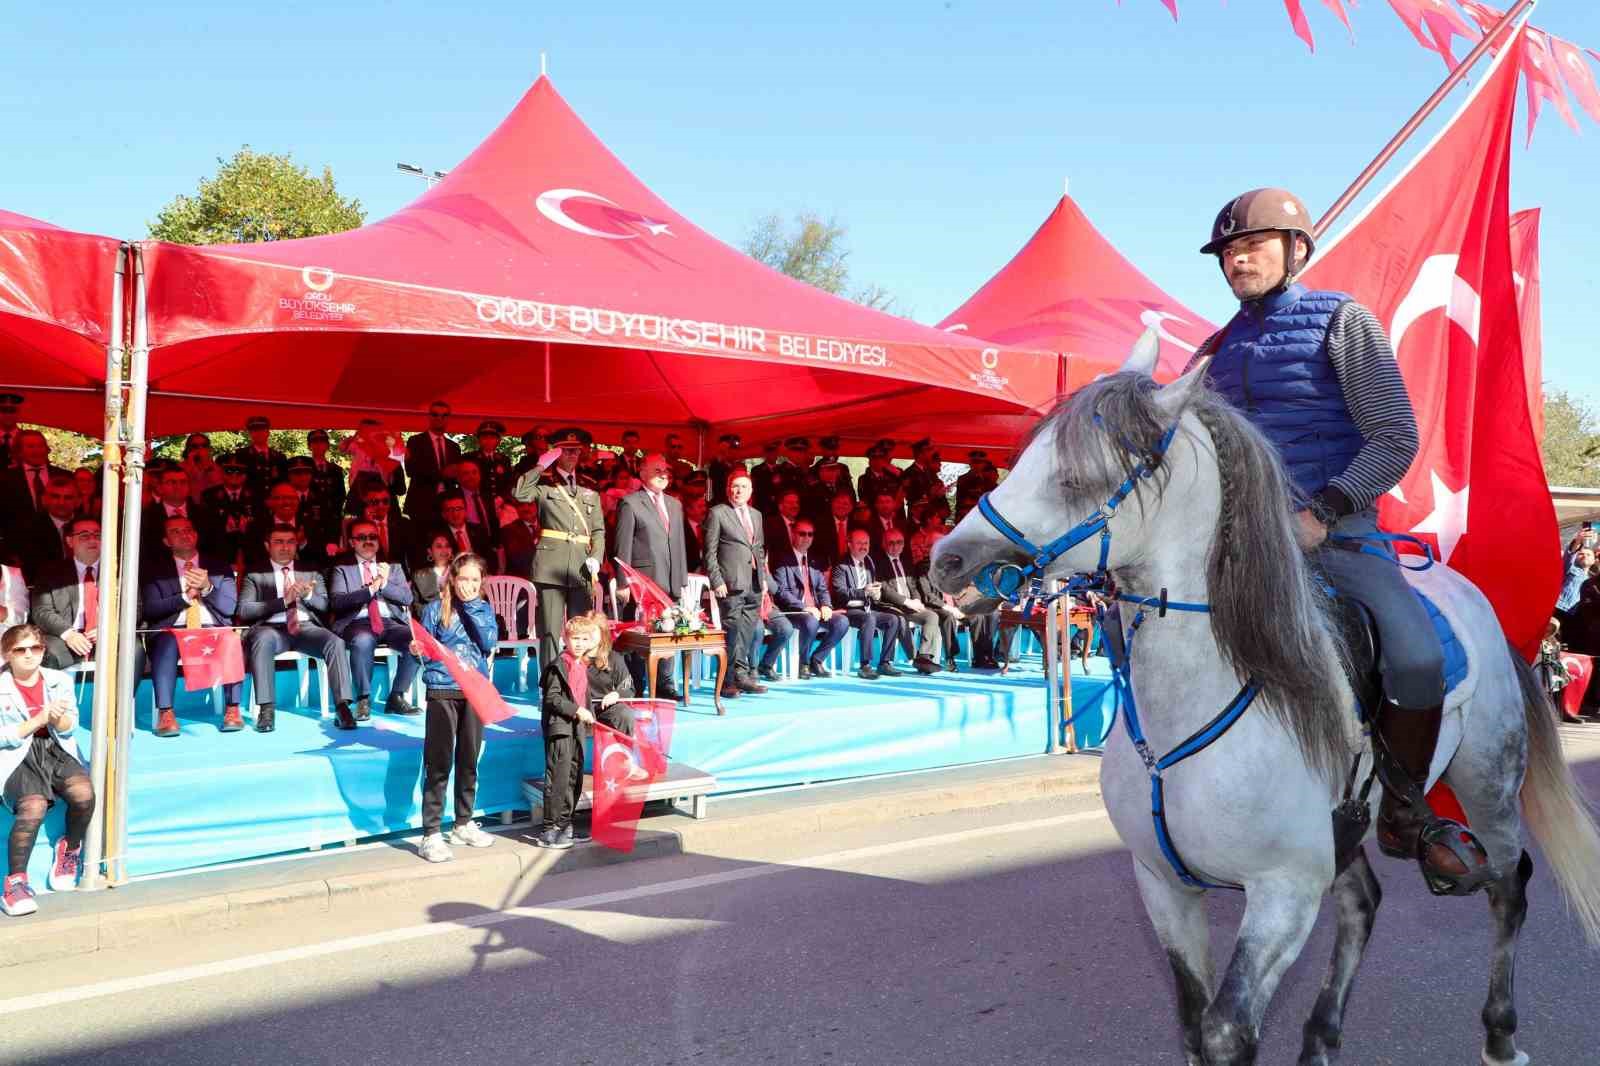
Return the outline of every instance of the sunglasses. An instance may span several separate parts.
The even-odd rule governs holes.
[[[814,533],[810,531],[796,531],[793,536],[797,539],[804,539],[813,537]]]
[[[376,542],[380,540],[379,536],[374,534],[353,535],[350,539],[355,542]]]
[[[44,645],[32,644],[28,645],[14,647],[8,654],[14,655],[43,654],[45,650]]]

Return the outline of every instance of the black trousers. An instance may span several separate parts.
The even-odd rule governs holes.
[[[350,702],[353,685],[349,659],[344,642],[333,632],[311,623],[302,623],[297,634],[291,637],[283,624],[262,622],[253,626],[245,636],[245,649],[255,688],[255,701],[266,706],[275,703],[275,656],[291,650],[310,655],[323,661],[332,698],[337,703]]]
[[[720,613],[730,660],[729,681],[735,674],[746,674],[752,671],[751,649],[761,625],[759,614],[761,594],[758,590],[731,591],[720,601]]]
[[[568,616],[588,613],[595,607],[591,588],[588,584],[563,585],[539,583],[537,587],[536,623],[539,633],[539,665],[541,669],[559,658],[564,625]]]
[[[431,689],[427,691],[424,748],[424,784],[422,796],[422,822],[425,833],[438,832],[441,824],[446,784],[454,769],[454,813],[457,824],[473,819],[478,775],[478,762],[483,742],[483,724],[460,691]]]
[[[574,812],[581,795],[584,751],[582,736],[572,734],[553,736],[547,734],[544,741],[545,751],[545,773],[542,829],[561,829],[571,826]]]

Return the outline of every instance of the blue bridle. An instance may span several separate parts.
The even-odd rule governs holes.
[[[1005,539],[1032,557],[1027,565],[992,563],[983,567],[975,582],[981,594],[1015,604],[1025,597],[1043,602],[1091,588],[1105,588],[1111,544],[1110,518],[1140,482],[1153,476],[1176,435],[1176,421],[1097,511],[1040,548],[998,512],[986,494],[979,498],[977,510]],[[1142,730],[1131,680],[1131,646],[1151,607],[1164,617],[1169,611],[1209,613],[1209,604],[1170,600],[1164,587],[1156,597],[1116,593],[1115,600],[1138,605],[1122,651],[1112,656],[1113,685],[1123,726],[1152,780],[1151,810],[1156,842],[1180,882],[1196,889],[1237,889],[1242,886],[1208,880],[1195,873],[1181,857],[1167,825],[1163,773],[1219,740],[1247,711],[1259,693],[1259,687],[1250,679],[1216,717],[1166,754],[1159,756],[1151,749]],[[1062,592],[1048,593],[1042,588],[1045,571],[1058,557],[1097,534],[1101,539],[1098,565],[1087,582],[1074,578]],[[1141,453],[1125,438],[1119,442],[1131,455]],[[1097,606],[1097,614],[1104,623],[1104,606]]]

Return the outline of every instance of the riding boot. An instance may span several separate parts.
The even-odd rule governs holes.
[[[1462,855],[1481,856],[1481,846],[1472,841],[1475,851],[1456,851],[1431,837],[1428,846],[1419,849],[1419,841],[1424,831],[1442,824],[1471,838],[1464,829],[1436,816],[1423,795],[1442,723],[1442,706],[1410,711],[1385,700],[1376,723],[1378,733],[1391,758],[1390,774],[1379,773],[1384,785],[1377,826],[1377,841],[1381,851],[1392,857],[1415,859],[1422,864],[1425,875],[1436,874],[1447,880],[1466,879],[1471,871]]]

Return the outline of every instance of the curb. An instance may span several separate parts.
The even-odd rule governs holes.
[[[379,908],[401,920],[433,921],[443,900],[452,906],[504,909],[532,879],[680,854],[718,855],[743,847],[930,816],[1039,802],[1098,790],[1099,758],[1093,755],[1027,757],[1003,762],[714,799],[710,816],[701,822],[674,815],[644,818],[633,852],[622,854],[591,845],[557,853],[533,847],[528,825],[497,834],[496,847],[479,851],[458,847],[454,861],[438,864],[420,863],[408,843],[356,853],[327,850],[275,866],[198,872],[189,877],[138,882],[102,892],[41,897],[42,914],[16,922],[0,919],[0,969],[130,947],[149,950],[167,942],[300,922],[364,917]]]

